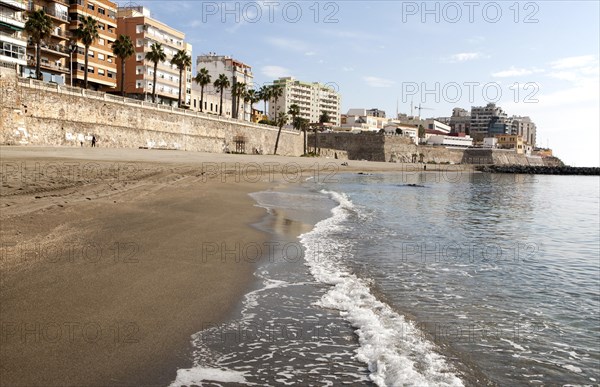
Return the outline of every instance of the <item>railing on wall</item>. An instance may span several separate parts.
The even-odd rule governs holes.
[[[176,114],[199,117],[210,120],[238,124],[268,130],[273,131],[277,131],[278,127],[250,122],[233,118],[216,116],[211,114],[184,109],[179,108],[168,105],[160,104],[124,97],[114,95],[102,92],[45,82],[31,78],[17,77],[18,83],[22,86],[30,88],[73,95],[125,105],[132,105],[159,111],[165,111]],[[302,135],[301,131],[285,129],[281,131],[291,134]],[[0,62],[1,65],[7,62]]]

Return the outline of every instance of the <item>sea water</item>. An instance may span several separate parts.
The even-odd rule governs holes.
[[[193,338],[195,368],[179,370],[175,385],[377,385],[381,386],[540,385],[592,385],[600,382],[600,186],[598,177],[495,175],[475,173],[440,174],[434,173],[339,174],[326,182],[309,181],[287,189],[252,194],[256,202],[270,213],[259,227],[271,232],[280,252],[259,263],[257,288],[245,296],[239,315],[232,321],[200,330]]]

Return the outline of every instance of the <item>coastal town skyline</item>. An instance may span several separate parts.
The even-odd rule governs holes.
[[[298,79],[330,85],[342,94],[342,114],[352,108],[380,108],[390,117],[398,113],[411,114],[411,105],[424,107],[421,117],[449,117],[455,107],[467,109],[494,102],[511,115],[529,116],[538,126],[537,146],[551,148],[565,163],[576,166],[598,166],[600,162],[598,146],[599,113],[598,72],[598,3],[577,2],[561,8],[562,3],[540,2],[500,3],[491,2],[451,3],[432,2],[425,6],[417,2],[178,2],[177,8],[160,1],[139,1],[134,3],[118,1],[119,6],[137,5],[147,7],[155,18],[185,33],[187,42],[192,43],[193,75],[197,72],[195,57],[211,52],[231,56],[253,67],[255,85],[269,84],[279,77],[292,76]],[[565,136],[565,127],[577,128],[579,136]],[[564,29],[554,27],[559,24],[569,25]]]

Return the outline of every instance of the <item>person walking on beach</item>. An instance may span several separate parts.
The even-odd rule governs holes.
[[[96,146],[96,139],[94,135],[93,134],[91,142],[91,146],[94,147]]]

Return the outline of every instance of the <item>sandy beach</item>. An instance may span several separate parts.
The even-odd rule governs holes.
[[[251,226],[265,215],[264,209],[257,207],[247,194],[309,179],[333,179],[341,171],[399,171],[401,164],[353,162],[347,167],[337,160],[193,153],[151,150],[69,148],[2,147],[0,151],[2,165],[0,291],[1,356],[0,369],[2,386],[165,385],[173,380],[178,367],[190,366],[190,336],[209,324],[217,324],[228,319],[252,284],[255,264],[241,259],[234,246],[265,241],[269,237]],[[221,254],[221,246],[235,250]],[[417,170],[411,164],[405,171]]]

